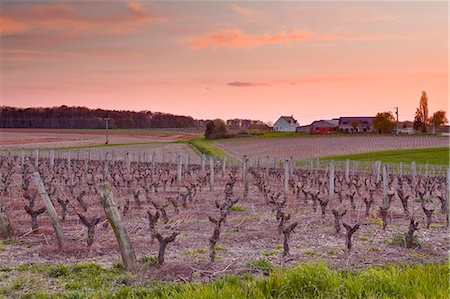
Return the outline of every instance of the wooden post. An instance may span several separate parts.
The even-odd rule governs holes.
[[[181,187],[181,183],[182,165],[182,161],[181,156],[182,155],[178,154],[177,159],[177,188],[179,188]]]
[[[11,237],[12,233],[12,231],[9,219],[5,208],[1,202],[0,203],[0,239],[7,239]]]
[[[205,170],[205,156],[203,153],[201,156],[201,173],[204,174]]]
[[[288,195],[289,171],[289,161],[290,160],[286,159],[284,165],[284,198],[287,199]]]
[[[212,156],[211,155],[209,160],[210,162],[210,190],[211,192],[214,191],[214,157]]]
[[[20,161],[21,161],[20,165],[23,166],[24,166],[25,156],[24,150],[22,149],[21,148],[21,152],[20,159],[21,157]]]
[[[40,176],[39,172],[35,171],[32,176],[36,185],[37,188],[43,200],[55,231],[57,239],[60,249],[62,249],[64,245],[65,241],[65,240],[62,228],[59,222],[57,214],[51,200],[45,190],[45,188]]]
[[[55,154],[53,149],[51,150],[50,151],[50,168],[53,168],[54,166],[54,162]]]
[[[117,240],[119,247],[120,252],[125,269],[129,271],[134,271],[136,268],[136,257],[126,230],[120,213],[116,203],[113,197],[111,189],[108,183],[100,186],[101,203],[104,209],[107,218],[113,230]]]
[[[382,170],[383,168],[383,199],[384,201],[386,197],[387,199],[387,185],[388,181],[387,176],[387,166],[388,165],[384,164]]]
[[[413,161],[411,164],[411,168],[412,184],[413,188],[415,188],[416,184],[416,163]]]
[[[154,179],[155,167],[155,160],[156,156],[155,152],[152,153],[151,164],[151,179],[152,183],[154,183]]]
[[[349,175],[350,165],[350,161],[348,158],[346,161],[345,177],[345,179],[348,184],[349,180]]]
[[[68,169],[70,169],[71,163],[71,152],[69,148],[68,153],[67,159]]]
[[[330,161],[329,172],[329,194],[328,194],[330,202],[333,199],[334,195],[334,161],[332,160]]]
[[[378,183],[380,181],[381,177],[381,161],[377,161],[375,162],[376,164],[376,183]]]
[[[248,194],[248,180],[247,176],[248,164],[248,159],[246,155],[244,155],[243,160],[243,175],[244,193],[244,198],[246,198]]]
[[[37,169],[39,165],[39,149],[35,149],[35,168]]]
[[[222,175],[221,173],[222,178],[224,177],[226,169],[226,157],[223,157],[222,162]]]

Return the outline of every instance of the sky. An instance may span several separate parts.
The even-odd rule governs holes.
[[[296,1],[288,2],[250,1],[242,2],[220,1],[51,1],[0,1],[0,58],[1,68],[0,105],[24,107],[43,107],[64,105],[97,108],[159,111],[207,119],[252,118],[274,123],[280,115],[293,115],[302,126],[316,120],[344,116],[369,116],[399,107],[400,120],[412,120],[423,89],[428,93],[429,111],[448,110],[448,3],[424,1],[380,2],[354,1],[348,2]]]

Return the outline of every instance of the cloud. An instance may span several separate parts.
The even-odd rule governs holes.
[[[253,22],[254,21],[258,21],[264,19],[265,15],[262,13],[255,10],[243,7],[236,5],[231,5],[230,7],[232,11],[249,21]]]
[[[126,8],[114,13],[99,15],[92,15],[82,10],[63,3],[58,3],[46,5],[26,6],[15,7],[3,12],[0,16],[0,36],[19,35],[29,33],[34,33],[55,35],[84,36],[127,34],[135,31],[141,26],[163,19],[163,17],[149,12],[142,7],[140,3],[134,2],[128,2]]]
[[[227,83],[228,86],[237,87],[248,87],[265,86],[269,86],[269,84],[265,83],[254,82],[250,82],[234,81],[235,82],[231,82]]]
[[[264,45],[298,42],[306,40],[311,37],[311,33],[307,31],[296,29],[289,31],[282,30],[275,33],[267,33],[260,35],[252,35],[243,33],[240,29],[226,29],[204,35],[193,40],[188,44],[192,50],[196,50],[206,48],[212,49],[221,47],[232,48],[252,48]]]

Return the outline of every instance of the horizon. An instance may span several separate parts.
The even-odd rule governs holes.
[[[143,110],[189,116],[195,119],[225,119],[242,118],[274,123],[282,115],[293,115],[302,126],[316,120],[358,115],[373,115],[399,107],[399,121],[412,120],[423,89],[428,93],[430,115],[437,110],[448,111],[448,2],[440,2],[175,2],[132,1],[100,2],[47,1],[17,2],[1,2],[0,24],[1,48],[1,106],[28,107],[79,106],[95,109],[142,111]]]

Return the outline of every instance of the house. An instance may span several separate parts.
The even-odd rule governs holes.
[[[275,131],[286,132],[296,132],[296,129],[299,125],[297,121],[297,120],[294,119],[292,115],[290,116],[281,116],[274,124],[274,129]]]
[[[240,128],[242,124],[241,123],[241,119],[229,119],[231,120],[227,120],[227,126],[231,129],[238,129]]]
[[[332,119],[330,120],[322,120],[314,121],[310,126],[310,132],[308,133],[315,134],[326,134],[338,131],[339,125],[339,119]]]
[[[373,130],[373,121],[376,117],[340,117],[338,126],[339,130],[340,131],[353,133],[354,132],[372,132]]]

